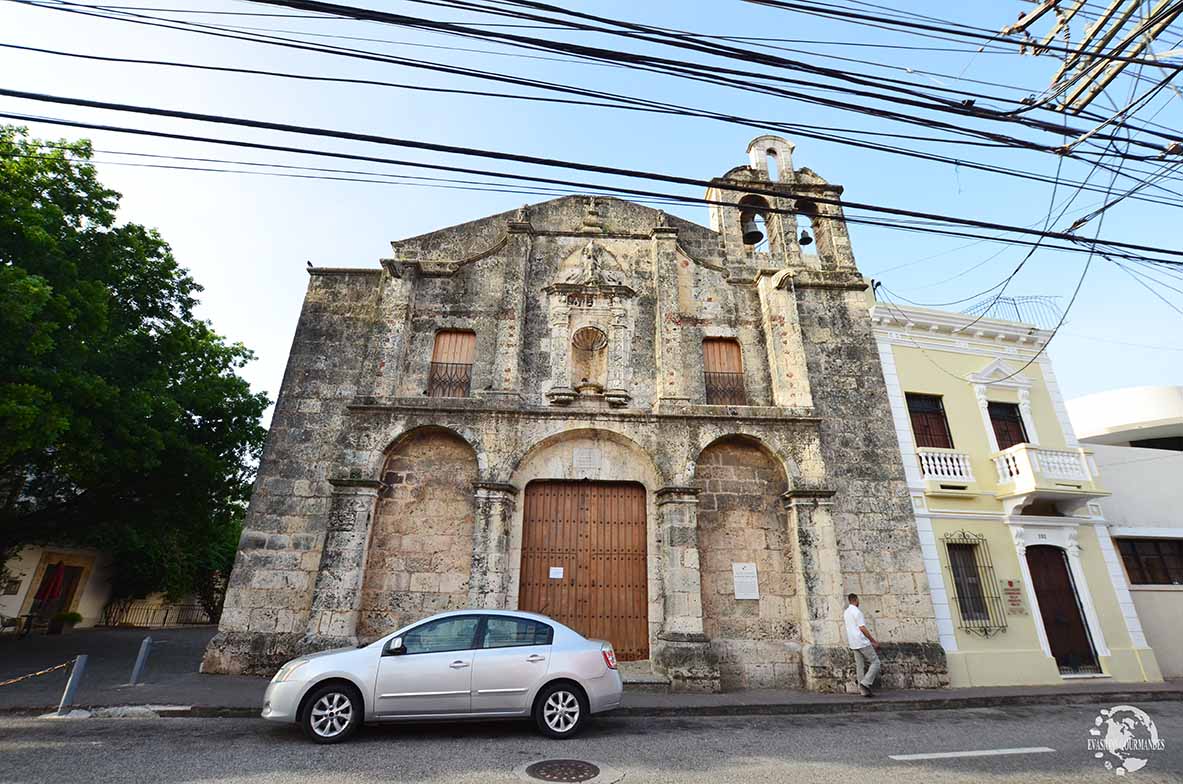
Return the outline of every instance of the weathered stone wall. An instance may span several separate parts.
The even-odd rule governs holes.
[[[345,404],[357,395],[356,380],[365,358],[365,337],[371,333],[381,274],[377,270],[323,271],[311,275],[256,480],[217,635],[208,648],[202,670],[229,673],[268,671],[289,658],[306,632],[332,491],[328,478],[337,454],[336,443],[347,422]]]
[[[704,630],[718,658],[723,689],[800,687],[801,681],[799,614],[783,495],[789,488],[782,468],[756,443],[734,438],[721,440],[703,450],[697,462],[695,477],[699,488],[698,523]],[[760,600],[737,600],[734,596],[733,563],[756,563]]]
[[[290,654],[363,640],[445,606],[513,607],[521,552],[521,495],[529,479],[606,479],[642,482],[647,491],[650,646],[654,668],[685,689],[802,684],[815,689],[844,689],[851,661],[840,637],[843,591],[858,590],[878,635],[899,649],[899,683],[935,686],[943,667],[874,343],[837,198],[842,190],[791,164],[791,144],[763,136],[755,150],[777,149],[780,181],[795,197],[768,193],[767,172],[758,165],[736,167],[711,187],[713,230],[619,199],[565,197],[392,243],[392,255],[375,271],[314,270],[218,632],[203,663],[209,671],[267,673]],[[426,398],[434,336],[440,329],[465,329],[477,334],[471,391],[465,398]],[[706,406],[701,342],[707,338],[733,338],[741,345],[747,406]],[[812,215],[817,254],[803,254],[791,219],[769,215],[769,253],[742,244],[739,201],[757,192],[768,206]],[[730,596],[731,562],[757,562],[763,597],[753,610]],[[601,355],[576,357],[572,336],[589,325],[607,336]],[[578,360],[597,368],[595,383],[579,384]],[[738,436],[759,447],[735,450]]]
[[[382,474],[383,483],[373,523],[364,578],[357,635],[363,642],[375,639],[423,616],[467,606],[473,551],[475,508],[473,487],[477,479],[477,466],[473,448],[450,432],[427,428],[411,433],[391,450]]]
[[[869,313],[860,291],[812,286],[798,289],[797,304],[817,413],[821,418],[821,444],[834,494],[830,511],[842,581],[841,590],[826,598],[826,613],[834,619],[827,633],[807,655],[807,667],[820,687],[849,690],[849,660],[840,623],[847,592],[858,593],[870,627],[879,640],[902,646],[900,662],[910,666],[889,668],[891,681],[901,686],[922,688],[947,684],[943,649],[939,646],[933,609],[885,387],[873,381],[883,375],[872,337]]]

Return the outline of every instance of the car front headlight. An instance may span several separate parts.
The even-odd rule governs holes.
[[[272,682],[282,682],[292,680],[295,672],[308,663],[307,660],[297,660],[289,662],[282,666],[273,678]]]

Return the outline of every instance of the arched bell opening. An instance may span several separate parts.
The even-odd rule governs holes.
[[[764,251],[768,250],[769,236],[768,218],[771,209],[767,201],[759,196],[749,195],[742,198],[738,204],[740,211],[741,237],[746,248],[753,251]]]

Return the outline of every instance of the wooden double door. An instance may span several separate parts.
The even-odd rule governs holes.
[[[534,481],[527,486],[524,501],[519,610],[544,613],[589,638],[609,640],[621,661],[640,660],[649,658],[646,496],[644,487],[637,483],[577,481]]]
[[[1065,551],[1055,546],[1040,545],[1026,547],[1026,557],[1048,642],[1061,673],[1068,674],[1099,673],[1100,671],[1092,643],[1083,616],[1076,589],[1068,565]]]

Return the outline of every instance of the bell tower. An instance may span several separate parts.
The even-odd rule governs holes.
[[[721,234],[730,255],[748,259],[754,267],[774,267],[804,266],[821,269],[853,267],[853,258],[839,200],[843,188],[831,185],[808,169],[796,169],[793,160],[795,144],[779,136],[761,135],[747,145],[748,165],[736,167],[712,182],[706,197],[714,203],[710,207],[712,229]]]

